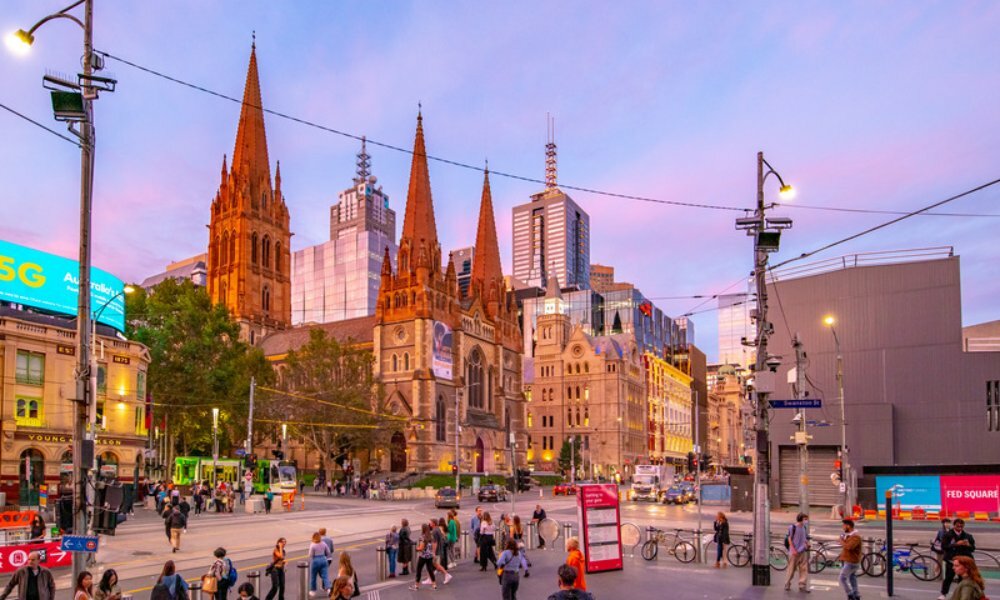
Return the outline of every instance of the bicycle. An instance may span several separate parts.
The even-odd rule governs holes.
[[[684,529],[675,529],[675,534],[671,537],[664,530],[656,529],[652,537],[643,544],[641,552],[643,558],[648,561],[652,561],[657,557],[659,545],[662,544],[666,546],[671,554],[679,561],[683,563],[692,563],[697,557],[697,551],[694,545],[690,542],[681,538],[680,533]]]
[[[839,560],[839,548],[831,541],[820,540],[815,542],[815,547],[809,548],[807,556],[807,565],[810,574],[816,574],[822,572],[825,568],[838,566]],[[830,556],[837,557],[831,559]]]
[[[744,544],[732,543],[726,553],[726,558],[729,563],[735,567],[744,567],[750,563],[752,555],[751,551],[752,541],[752,534],[744,534],[743,538]],[[788,556],[784,549],[771,545],[769,549],[769,563],[771,567],[779,571],[784,571],[788,565]]]
[[[904,545],[907,547],[894,550],[892,558],[892,567],[901,571],[908,571],[916,578],[923,581],[931,581],[937,579],[941,574],[940,566],[936,558],[922,553],[915,549],[918,544],[912,543]],[[861,565],[862,570],[867,576],[880,577],[885,574],[887,568],[886,547],[884,540],[876,540],[879,550],[866,553],[862,558]]]

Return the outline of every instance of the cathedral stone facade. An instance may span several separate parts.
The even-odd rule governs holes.
[[[226,159],[223,158],[220,185],[211,206],[207,284],[212,303],[225,305],[240,324],[242,337],[253,344],[270,332],[286,328],[291,322],[290,288],[290,243],[289,214],[281,189],[280,162],[272,182],[268,155],[255,47],[251,53],[231,169],[227,170]]]
[[[418,115],[405,215],[395,273],[387,253],[383,262],[372,349],[387,394],[389,410],[409,417],[408,425],[392,434],[391,448],[381,468],[393,471],[450,471],[457,458],[460,472],[510,473],[512,459],[521,467],[525,466],[527,442],[524,397],[522,391],[522,343],[513,296],[506,291],[500,260],[488,172],[484,176],[471,285],[466,296],[460,292],[453,262],[443,269],[441,248],[437,235],[425,147],[422,117]]]

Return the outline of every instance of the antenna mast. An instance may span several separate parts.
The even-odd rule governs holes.
[[[546,159],[546,173],[545,180],[547,189],[553,189],[557,187],[557,155],[554,129],[555,131],[554,118],[547,112],[547,128]]]

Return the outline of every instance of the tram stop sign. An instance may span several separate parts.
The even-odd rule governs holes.
[[[62,537],[60,549],[66,552],[79,552],[96,553],[98,549],[99,541],[98,536],[88,536],[66,535]]]

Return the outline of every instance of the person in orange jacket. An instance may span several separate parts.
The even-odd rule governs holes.
[[[567,540],[566,546],[568,554],[565,563],[576,570],[577,576],[573,588],[586,591],[585,568],[585,562],[583,554],[580,549],[578,538],[572,537]]]

